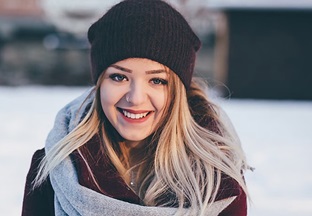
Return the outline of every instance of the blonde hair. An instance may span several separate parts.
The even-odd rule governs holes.
[[[145,204],[151,206],[178,206],[180,211],[184,207],[188,207],[191,215],[203,215],[216,198],[223,174],[233,178],[247,194],[247,189],[241,172],[246,169],[246,159],[238,138],[229,121],[225,120],[220,109],[208,99],[203,89],[193,80],[190,88],[187,92],[178,76],[169,70],[168,101],[162,123],[158,126],[155,132],[147,139],[148,143],[145,158],[137,165],[138,171],[138,181],[141,185],[138,194]],[[96,95],[87,114],[73,131],[58,143],[47,153],[39,167],[39,171],[34,183],[35,187],[40,185],[54,168],[63,160],[74,151],[78,150],[96,134],[100,135],[102,153],[107,154],[122,177],[128,182],[129,172],[134,167],[130,167],[128,161],[130,156],[126,154],[122,144],[122,138],[108,121],[100,104],[100,85],[103,77],[100,77],[95,89]],[[99,187],[87,162],[81,154],[97,186]],[[182,213],[178,210],[177,214]]]

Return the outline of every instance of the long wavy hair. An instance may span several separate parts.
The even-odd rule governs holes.
[[[96,135],[100,136],[102,153],[108,156],[125,182],[129,182],[131,170],[136,169],[137,173],[137,180],[139,186],[137,193],[146,206],[174,206],[179,208],[178,215],[184,207],[188,208],[191,215],[203,215],[216,198],[223,174],[233,178],[247,194],[247,188],[242,173],[247,168],[245,156],[235,131],[221,109],[209,99],[205,90],[194,78],[188,92],[176,74],[167,69],[169,74],[167,103],[161,122],[153,133],[146,139],[144,147],[145,156],[135,167],[130,167],[129,160],[130,156],[123,145],[123,140],[107,119],[102,109],[100,101],[100,87],[104,72],[94,88],[95,97],[87,113],[75,129],[53,147],[45,156],[40,165],[38,174],[34,182],[35,187],[40,185],[57,165],[75,150],[79,152],[83,145]],[[84,160],[96,185],[98,185],[87,160],[80,153]]]

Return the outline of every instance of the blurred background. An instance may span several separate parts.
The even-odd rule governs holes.
[[[249,215],[254,216],[285,216],[296,215],[305,216],[312,215],[312,171],[309,166],[312,162],[310,155],[312,142],[311,124],[312,118],[312,0],[167,0],[185,16],[203,43],[197,59],[195,73],[207,81],[213,93],[217,95],[216,102],[222,106],[231,118],[237,130],[251,165],[256,167],[255,172],[246,174],[246,179],[250,189],[251,197]],[[0,0],[0,171],[2,175],[0,182],[0,215],[20,215],[25,178],[30,162],[31,156],[36,149],[43,147],[46,136],[52,126],[55,113],[68,102],[81,94],[92,85],[90,77],[89,56],[89,46],[86,36],[88,27],[120,0],[90,0],[86,1],[68,0]]]
[[[204,43],[199,53],[196,68],[197,74],[203,77],[223,95],[229,94],[235,98],[288,99],[312,100],[312,76],[311,69],[312,31],[311,27],[312,17],[311,7],[312,1],[308,0],[277,0],[273,2],[265,0],[252,1],[248,0],[169,0],[186,18]],[[89,45],[86,38],[86,32],[89,26],[96,20],[112,5],[119,0],[62,1],[58,0],[0,0],[0,85],[13,86],[41,84],[46,85],[52,85],[81,86],[90,85],[88,49]]]

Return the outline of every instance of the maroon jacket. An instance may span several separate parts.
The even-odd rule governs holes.
[[[96,155],[100,152],[97,138],[95,137],[85,145],[86,149],[82,149],[82,153],[87,160],[100,186],[101,190],[97,188],[89,174],[88,170],[81,157],[76,151],[71,155],[78,173],[80,184],[93,190],[103,194],[117,199],[136,204],[140,204],[142,203],[139,197],[131,190],[128,187],[107,157]],[[27,176],[26,181],[22,212],[22,216],[50,216],[54,215],[54,192],[50,182],[49,178],[38,188],[32,190],[32,182],[36,175],[39,164],[45,154],[44,149],[42,149],[35,152],[33,156],[30,169]],[[218,215],[223,216],[246,216],[247,214],[246,195],[237,183],[232,178],[224,177],[222,179],[220,188],[216,200],[220,200],[232,196],[237,196],[237,198],[225,209]]]

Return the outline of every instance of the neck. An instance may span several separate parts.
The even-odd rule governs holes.
[[[140,148],[142,145],[142,141],[132,141],[126,140],[124,143],[125,147],[129,149],[136,148]]]
[[[133,167],[139,164],[143,160],[145,155],[145,151],[146,151],[144,147],[145,145],[143,143],[139,143],[141,144],[135,146],[135,147],[126,144],[125,147],[126,155],[128,155],[129,168]]]
[[[128,162],[128,166],[127,164],[129,170],[128,175],[125,179],[125,180],[131,189],[137,194],[138,194],[138,190],[139,186],[138,179],[140,179],[138,176],[138,170],[140,169],[140,165],[141,163],[144,159],[146,153],[145,150],[144,145],[145,147],[144,142],[125,142],[124,145],[124,154],[127,155]]]

